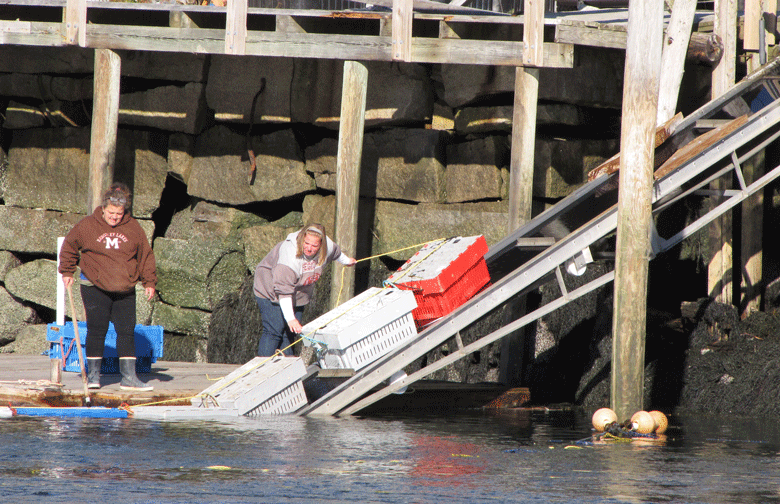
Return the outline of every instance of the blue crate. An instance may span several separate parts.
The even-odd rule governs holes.
[[[163,356],[163,326],[154,326],[136,325],[134,330],[136,357],[136,373],[150,373],[152,364]],[[78,352],[74,344],[74,330],[72,322],[66,322],[64,326],[53,324],[47,325],[47,340],[50,344],[49,355],[51,359],[63,359],[65,371],[80,372],[80,365],[78,357]],[[101,374],[119,374],[119,361],[116,349],[116,332],[112,323],[110,323],[105,342],[104,354],[101,366]],[[85,322],[78,322],[78,329],[83,351],[85,347],[87,330]]]

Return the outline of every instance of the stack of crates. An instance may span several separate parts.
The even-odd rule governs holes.
[[[204,402],[214,401],[218,407],[237,414],[250,416],[293,413],[308,404],[303,386],[302,379],[306,374],[306,369],[301,357],[272,356],[274,357],[256,357],[223,378],[191,400],[194,407]]]
[[[63,325],[49,324],[47,328],[47,341],[50,345],[49,352],[50,359],[62,359],[64,370],[70,372],[81,372],[80,364],[78,356],[78,350],[75,346],[75,334],[73,322],[67,322]],[[163,326],[148,326],[139,324],[135,326],[134,331],[137,373],[151,373],[151,364],[163,357]],[[101,374],[119,374],[119,361],[116,346],[117,335],[113,323],[110,324],[106,335],[104,353],[101,368]],[[86,344],[87,329],[86,322],[80,321],[78,325],[79,338],[83,349]]]
[[[304,337],[304,345],[309,346],[322,343],[325,349],[320,352],[319,363],[322,368],[350,368],[357,371],[387,354],[415,336],[417,332],[411,312],[417,305],[412,292],[395,289],[385,289],[372,287],[362,293],[304,326],[301,333]]]
[[[455,237],[426,244],[387,280],[398,288],[413,290],[418,307],[411,313],[418,328],[422,328],[439,318],[451,312],[490,284],[490,278],[484,255],[489,250],[483,235],[468,237]]]

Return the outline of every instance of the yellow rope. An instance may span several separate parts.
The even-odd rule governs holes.
[[[135,406],[145,406],[161,404],[185,400],[190,400],[208,397],[234,383],[256,369],[278,356],[283,356],[283,352],[305,339],[323,344],[308,337],[358,306],[377,295],[383,291],[378,291],[374,296],[370,296],[345,312],[338,315],[329,321],[298,339],[286,347],[279,349],[272,355],[260,361],[232,379],[227,381],[209,394],[205,394],[201,393],[195,396],[145,403]],[[356,263],[414,248],[418,248],[422,246],[440,241],[442,242],[425,256],[409,267],[401,276],[403,276],[413,269],[442,246],[445,242],[444,238],[438,239],[402,248],[357,260]],[[337,301],[337,305],[340,304],[340,298],[344,282],[344,275],[345,269],[342,267],[342,273],[341,284]],[[384,286],[383,289],[391,288],[388,286]],[[223,378],[217,380],[224,380]]]

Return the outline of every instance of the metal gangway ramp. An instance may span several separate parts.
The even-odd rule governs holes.
[[[618,171],[589,182],[491,247],[485,257],[491,276],[492,285],[418,334],[414,339],[357,372],[354,376],[299,412],[303,415],[346,415],[353,414],[394,392],[512,333],[571,301],[611,282],[614,278],[614,269],[571,291],[566,289],[564,265],[572,261],[581,266],[591,247],[608,242],[607,237],[615,232],[617,223],[617,179]],[[766,171],[764,175],[750,184],[745,183],[740,165],[780,137],[780,95],[778,91],[780,59],[775,59],[744,79],[721,97],[708,103],[677,124],[668,141],[676,142],[675,153],[667,160],[669,172],[659,176],[666,164],[657,169],[652,198],[654,215],[686,197],[716,194],[719,198],[717,206],[670,236],[662,237],[654,228],[651,258],[673,247],[780,176],[780,165]],[[461,342],[460,331],[516,296],[522,296],[552,279],[557,279],[561,293],[559,297],[465,346]],[[458,349],[391,385],[385,384],[390,376],[454,336]],[[738,180],[738,187],[732,190],[712,191],[709,184],[724,178]],[[540,244],[550,244],[552,237],[555,242],[540,251]]]

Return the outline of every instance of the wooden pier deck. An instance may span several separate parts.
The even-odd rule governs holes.
[[[166,361],[159,361],[151,365],[151,373],[139,375],[141,379],[154,387],[152,392],[126,392],[119,389],[120,375],[102,375],[100,389],[90,390],[91,404],[96,406],[117,407],[123,404],[134,406],[156,403],[167,405],[189,405],[191,397],[195,396],[240,366],[233,364],[219,364]],[[416,382],[413,390],[403,395],[392,395],[363,413],[368,415],[427,413],[484,407],[497,408],[512,408],[521,406],[530,400],[530,394],[527,388],[510,388],[497,384],[467,384],[431,381]],[[84,392],[80,373],[63,372],[60,385],[50,382],[50,359],[43,355],[25,355],[3,354],[0,358],[0,406],[82,406],[84,402]]]

